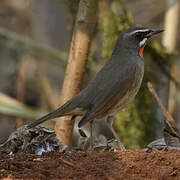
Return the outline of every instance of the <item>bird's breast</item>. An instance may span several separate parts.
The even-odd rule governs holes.
[[[116,111],[116,112],[122,109],[126,106],[133,100],[140,88],[142,81],[144,73],[144,67],[137,67],[134,72],[132,84],[131,82],[130,86],[124,95],[118,102],[115,106],[114,111]]]

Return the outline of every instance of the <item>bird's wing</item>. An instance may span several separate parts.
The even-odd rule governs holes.
[[[101,116],[102,117],[107,115],[118,103],[125,95],[129,89],[130,88],[132,88],[132,84],[134,83],[135,79],[135,72],[138,68],[135,66],[129,65],[131,66],[124,66],[123,69],[118,67],[113,67],[113,69],[109,69],[109,70],[103,78],[102,83],[102,85],[100,80],[98,85],[98,83],[97,82],[97,87],[99,84],[100,88],[96,87],[94,87],[94,93],[96,93],[96,94],[92,100],[91,98],[92,103],[92,107],[88,110],[86,114],[82,119],[79,124],[79,127],[83,126],[83,125],[89,121]]]

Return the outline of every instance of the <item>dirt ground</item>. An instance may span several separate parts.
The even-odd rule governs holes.
[[[180,151],[175,150],[167,151],[154,151],[150,153],[144,152],[140,150],[125,152],[124,151],[108,152],[76,153],[70,153],[66,154],[55,152],[51,152],[45,153],[41,156],[35,155],[20,154],[14,155],[0,155],[0,178],[3,179],[70,179],[104,180],[127,179],[135,179],[139,180],[144,179],[166,179],[164,180],[173,179],[180,179]]]

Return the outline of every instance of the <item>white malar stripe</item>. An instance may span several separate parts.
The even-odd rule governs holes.
[[[144,38],[141,42],[140,40],[139,46],[142,47],[145,43],[147,40],[147,38]]]
[[[150,30],[148,29],[139,29],[141,30],[136,30],[128,34],[131,35],[132,35],[138,32],[148,32]]]

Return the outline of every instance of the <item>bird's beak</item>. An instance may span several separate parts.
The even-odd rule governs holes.
[[[155,35],[164,31],[165,30],[152,30],[145,36],[148,38],[152,37],[151,36]]]

